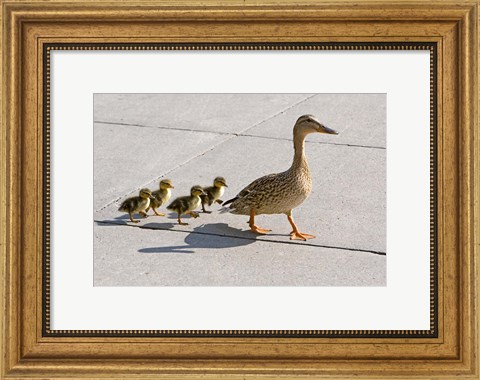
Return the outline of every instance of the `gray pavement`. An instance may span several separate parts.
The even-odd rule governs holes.
[[[94,100],[94,209],[94,286],[386,286],[386,94],[96,94]],[[256,223],[273,231],[267,235],[257,236],[248,231],[247,217],[218,212],[219,206],[213,206],[214,214],[202,214],[198,219],[184,218],[191,224],[183,226],[176,225],[176,216],[164,209],[166,217],[150,216],[135,225],[129,222],[128,216],[117,211],[119,203],[127,196],[136,195],[142,186],[157,190],[160,178],[171,178],[175,187],[173,196],[186,195],[193,184],[210,185],[215,176],[224,176],[229,184],[223,199],[231,198],[246,185],[261,175],[285,170],[290,166],[293,155],[291,136],[294,121],[304,113],[314,114],[326,125],[339,131],[339,136],[311,135],[307,136],[306,151],[314,183],[312,194],[293,214],[301,231],[318,236],[306,242],[289,240],[290,225],[284,215],[258,216]]]

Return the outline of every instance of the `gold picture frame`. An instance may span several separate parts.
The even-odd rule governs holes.
[[[118,3],[87,1],[64,2],[50,1],[2,1],[2,139],[1,199],[2,295],[2,374],[3,378],[140,377],[274,377],[278,376],[364,378],[373,377],[439,377],[478,378],[478,312],[476,307],[479,278],[476,267],[476,257],[479,253],[480,177],[480,150],[478,116],[478,1],[445,2],[441,1],[383,2],[277,2],[205,2],[129,1]],[[49,242],[48,193],[49,189],[48,152],[49,89],[49,65],[47,57],[51,49],[130,49],[167,47],[231,49],[241,45],[254,49],[276,45],[286,47],[297,44],[311,49],[329,45],[349,49],[377,46],[420,46],[431,51],[431,67],[435,75],[436,92],[430,103],[435,112],[434,165],[436,169],[431,179],[436,190],[435,261],[435,293],[430,301],[437,307],[431,329],[422,336],[407,334],[360,334],[350,331],[319,334],[298,331],[291,335],[274,331],[227,333],[215,330],[207,334],[198,331],[167,333],[117,331],[118,335],[93,331],[52,332],[48,327],[49,283]]]

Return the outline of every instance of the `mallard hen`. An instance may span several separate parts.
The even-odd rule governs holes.
[[[220,199],[224,192],[224,187],[228,187],[226,181],[223,177],[216,177],[213,182],[213,186],[208,187],[204,187],[203,189],[205,193],[204,195],[200,195],[202,206],[202,211],[205,213],[210,213],[212,212],[205,209],[205,205],[211,206],[214,202],[220,204],[224,202]]]
[[[200,195],[205,194],[201,186],[196,185],[191,188],[190,196],[185,196],[176,198],[166,209],[177,212],[178,216],[178,223],[181,225],[189,225],[181,221],[181,215],[188,214],[195,218],[196,218],[200,215],[196,212],[194,210],[200,206],[201,202]]]
[[[284,172],[267,175],[257,179],[247,186],[235,197],[223,203],[224,206],[231,205],[227,208],[230,213],[250,216],[249,222],[250,230],[256,233],[264,234],[270,231],[256,226],[254,221],[255,215],[266,214],[286,214],[289,222],[293,229],[290,235],[290,239],[307,240],[315,237],[315,236],[300,232],[294,222],[292,215],[292,210],[304,202],[311,192],[312,188],[312,180],[304,149],[304,142],[307,135],[313,133],[338,134],[339,133],[323,125],[313,115],[304,115],[299,117],[294,126],[293,132],[294,157],[291,167]]]
[[[147,217],[146,211],[150,205],[150,201],[153,197],[151,192],[148,188],[140,189],[139,196],[129,198],[123,201],[121,205],[118,210],[129,213],[130,220],[134,223],[138,223],[139,221],[133,219],[133,214],[137,213],[141,214],[143,218]]]

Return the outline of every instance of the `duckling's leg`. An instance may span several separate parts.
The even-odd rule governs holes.
[[[186,213],[192,216],[193,218],[197,218],[199,217],[199,213],[198,213],[194,211],[189,211],[191,212]]]
[[[248,223],[251,229],[251,231],[260,234],[265,234],[271,231],[271,230],[261,228],[255,225],[254,222],[255,213],[253,209],[250,212],[250,218]]]
[[[188,223],[184,222],[182,222],[180,218],[181,216],[180,212],[179,214],[178,212],[178,217],[177,219],[179,224],[182,225],[188,225]]]
[[[205,209],[205,204],[206,203],[202,202],[202,211],[205,213],[212,213],[212,211],[209,211]]]
[[[154,212],[155,215],[160,216],[165,216],[165,214],[163,213],[158,213],[155,207],[152,206],[152,208]]]
[[[133,217],[132,212],[129,212],[129,216],[131,221],[134,223],[138,223],[140,221],[138,220],[134,220]]]
[[[287,215],[288,220],[292,226],[293,230],[290,234],[290,239],[293,240],[305,240],[315,238],[315,236],[299,232],[298,228],[294,222],[290,211]]]

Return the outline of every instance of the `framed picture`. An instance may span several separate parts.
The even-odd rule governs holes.
[[[476,306],[479,205],[478,52],[478,2],[349,3],[242,3],[94,2],[3,1],[2,102],[2,272],[2,374],[3,378],[142,377],[340,377],[345,378],[478,377],[478,314]]]

